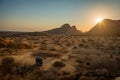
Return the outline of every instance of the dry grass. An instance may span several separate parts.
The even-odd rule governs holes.
[[[29,36],[26,38],[21,36],[18,40],[20,39],[20,42],[13,38],[14,39],[9,39],[9,40],[5,38],[0,40],[0,47],[2,47],[2,49],[0,49],[0,59],[1,64],[0,67],[0,80],[49,80],[110,80],[115,79],[115,78],[120,76],[120,61],[119,46],[120,42],[118,37],[115,41],[114,39],[113,41],[114,37],[97,37],[83,36],[85,37],[77,36],[66,36],[62,35],[57,36],[56,35],[52,36],[37,36],[39,37],[33,36]],[[35,57],[40,55],[43,59],[43,65],[40,67],[36,67],[30,71],[25,74],[25,76],[20,76],[20,74],[13,73],[22,66],[27,66],[28,68],[35,65]],[[19,55],[16,55],[10,54],[14,52]],[[32,43],[24,43],[24,41],[27,42],[34,42]],[[37,46],[35,48],[29,45]],[[28,51],[29,48],[31,48],[31,51]],[[25,48],[25,51],[21,50]],[[8,55],[3,55],[6,53]],[[16,49],[20,51],[16,51],[16,50]]]

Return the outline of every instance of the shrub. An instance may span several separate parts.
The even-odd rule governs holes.
[[[75,61],[81,64],[83,64],[83,61],[81,60],[77,60]]]
[[[72,44],[70,43],[66,43],[67,48],[68,47],[72,46]]]
[[[89,66],[90,64],[90,62],[86,62],[86,65]]]
[[[85,76],[81,76],[78,80],[90,80],[90,78]]]
[[[13,72],[14,63],[14,59],[11,57],[6,57],[2,59],[2,66],[1,64],[2,71],[1,69],[3,76],[7,74],[11,74],[11,72]]]
[[[113,58],[113,56],[114,55],[110,54],[110,58]]]
[[[120,58],[118,57],[116,57],[116,59],[119,63],[120,62]]]
[[[19,63],[15,63],[14,60],[14,58],[10,57],[6,57],[2,59],[2,64],[0,66],[0,80],[15,80],[19,80],[17,76],[16,78],[17,74],[16,75],[17,72],[18,67],[19,69],[20,64]],[[3,79],[1,79],[1,78],[2,78]]]
[[[55,67],[64,67],[65,65],[65,64],[59,61],[57,61],[52,65]]]
[[[2,59],[2,63],[3,65],[6,64],[10,64],[14,63],[14,58],[10,57],[6,57]]]
[[[55,48],[51,48],[50,51],[56,51],[56,49]]]
[[[33,48],[33,45],[29,44],[22,43],[21,41],[15,41],[11,39],[12,40],[3,39],[5,40],[0,40],[0,48],[4,48],[15,49],[29,49]]]
[[[79,43],[78,47],[79,46],[80,47],[84,47],[84,44],[83,43]]]

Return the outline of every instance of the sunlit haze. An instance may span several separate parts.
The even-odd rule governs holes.
[[[102,17],[98,17],[96,20],[96,23],[100,23],[103,19]]]
[[[96,23],[100,22],[103,18],[116,19],[120,19],[120,0],[0,0],[0,30],[15,31],[31,31],[29,32],[38,31],[42,31],[51,29],[59,27],[64,24],[67,23],[71,25],[76,25],[77,29],[84,31],[87,31],[93,27]],[[102,18],[100,17],[98,16],[102,16]]]

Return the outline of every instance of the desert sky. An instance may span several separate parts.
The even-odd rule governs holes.
[[[78,30],[87,31],[93,27],[96,23],[95,19],[96,20],[99,17],[113,19],[120,19],[120,0],[0,0],[0,30],[11,31],[31,31],[29,32],[38,31],[42,31],[50,29],[59,27],[64,24],[67,23],[68,23],[71,25],[76,25]]]

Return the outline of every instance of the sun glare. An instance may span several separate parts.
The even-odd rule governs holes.
[[[96,20],[96,23],[100,23],[103,19],[102,17],[98,17]]]

